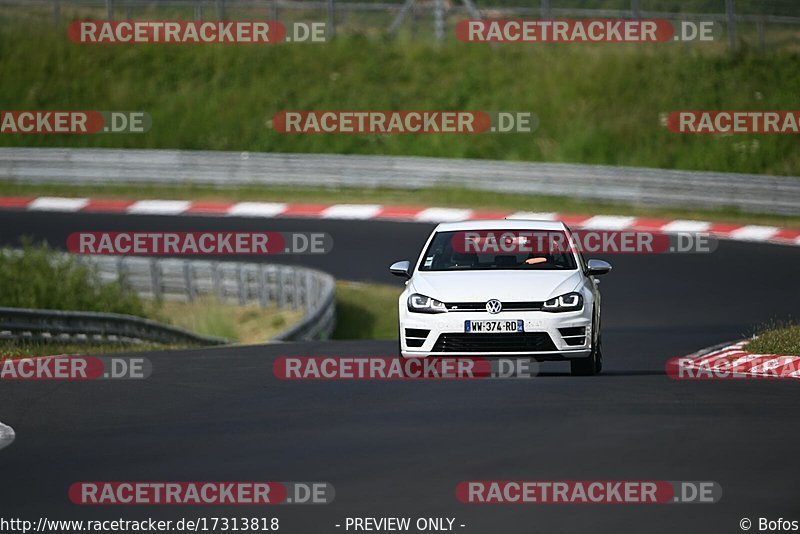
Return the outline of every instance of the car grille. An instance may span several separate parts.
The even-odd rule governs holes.
[[[521,301],[517,302],[502,302],[502,311],[534,311],[541,310],[543,306],[543,302],[535,301]],[[459,312],[482,311],[486,311],[486,301],[482,302],[460,302],[446,303],[445,305],[448,311]]]
[[[448,333],[440,334],[431,352],[540,352],[557,350],[547,332],[525,332],[523,333],[492,333],[486,334]]]

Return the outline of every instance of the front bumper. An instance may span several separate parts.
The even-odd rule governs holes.
[[[404,357],[453,356],[525,356],[540,360],[561,360],[586,357],[590,355],[593,336],[591,311],[583,311],[555,313],[536,311],[506,311],[495,314],[484,312],[451,312],[436,314],[413,313],[400,309],[400,332],[401,352]],[[466,320],[490,320],[511,321],[522,320],[524,332],[504,334],[494,333],[465,333]]]

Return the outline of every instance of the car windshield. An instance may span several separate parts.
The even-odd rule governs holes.
[[[573,270],[577,268],[574,254],[563,246],[553,248],[547,247],[525,246],[531,241],[519,235],[532,235],[543,231],[497,230],[481,230],[473,234],[461,231],[437,232],[423,256],[419,271],[492,270]],[[547,231],[548,239],[560,238],[565,244],[568,240],[564,231]],[[479,235],[478,239],[473,237],[465,243],[464,235]]]

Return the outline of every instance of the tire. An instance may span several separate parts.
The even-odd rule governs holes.
[[[601,373],[603,364],[602,349],[602,334],[593,327],[593,331],[596,332],[597,338],[592,344],[592,349],[590,354],[587,358],[582,358],[570,361],[570,368],[572,376],[593,376]]]

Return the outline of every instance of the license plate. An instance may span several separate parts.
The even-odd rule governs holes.
[[[511,333],[524,331],[524,324],[523,320],[465,320],[465,333]]]

